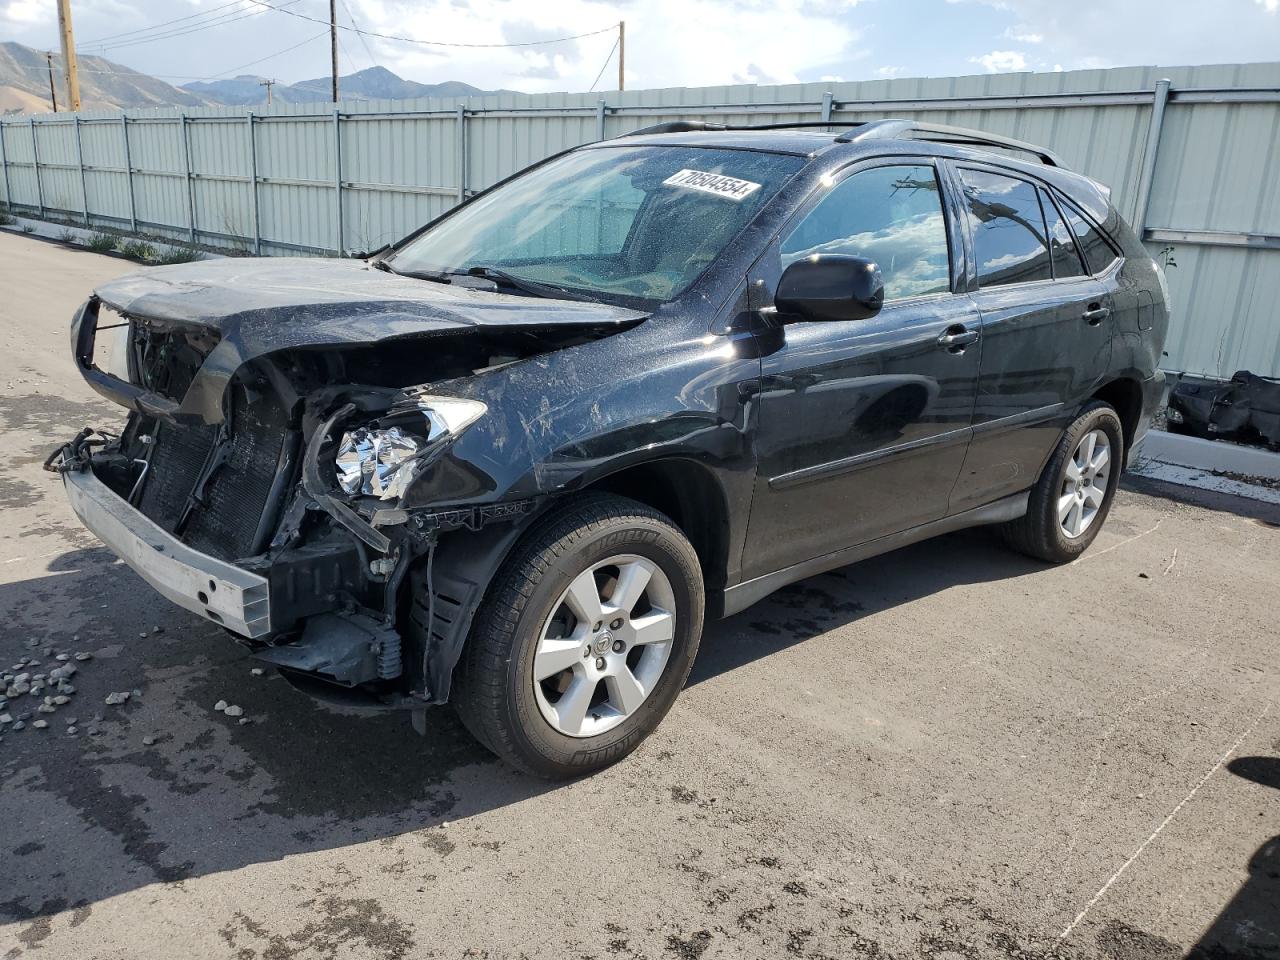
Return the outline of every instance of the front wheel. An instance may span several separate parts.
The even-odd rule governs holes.
[[[1122,426],[1116,411],[1106,403],[1096,401],[1087,405],[1067,429],[1029,496],[1027,514],[1001,527],[1006,542],[1021,552],[1052,563],[1066,563],[1082,554],[1097,535],[1109,511],[1118,483],[1124,458]]]
[[[453,700],[463,722],[482,744],[516,767],[542,777],[561,778],[593,772],[622,758],[644,739],[669,711],[687,676],[698,646],[703,621],[704,589],[696,551],[670,519],[645,505],[613,495],[590,495],[552,513],[528,534],[499,570],[479,612],[456,674]]]

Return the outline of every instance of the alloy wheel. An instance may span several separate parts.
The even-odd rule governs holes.
[[[1104,430],[1095,429],[1088,432],[1081,438],[1066,465],[1057,507],[1059,524],[1064,535],[1070,540],[1082,535],[1096,520],[1105,500],[1111,473],[1111,444]]]
[[[532,680],[537,704],[545,720],[559,733],[573,737],[591,737],[608,731],[635,713],[658,685],[671,654],[675,633],[675,597],[669,580],[655,562],[635,555],[618,555],[595,564],[579,574],[561,594],[543,626],[532,661]]]

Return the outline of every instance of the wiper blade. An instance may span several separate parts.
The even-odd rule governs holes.
[[[513,275],[501,269],[482,265],[471,266],[465,271],[466,275],[475,276],[490,280],[498,284],[515,288],[539,297],[591,302],[599,302],[590,296],[555,285]]]
[[[370,264],[372,268],[409,278],[448,284],[452,283],[451,275],[445,272],[425,270],[419,271],[396,271],[386,260],[380,260]]]

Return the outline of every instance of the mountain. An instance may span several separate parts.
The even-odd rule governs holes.
[[[449,81],[433,84],[425,84],[403,79],[386,68],[375,66],[339,78],[339,92],[342,99],[382,99],[399,100],[432,97],[460,97],[506,91],[490,91],[481,89],[459,81]],[[293,88],[321,93],[326,100],[330,93],[330,77],[324,77],[298,82]]]
[[[155,78],[96,56],[81,55],[78,59],[82,110],[128,107],[148,107],[174,105],[203,106],[213,102],[197,93],[183,90]],[[0,43],[0,110],[35,113],[50,111],[48,63],[44,52],[12,41]],[[60,55],[54,54],[54,68],[60,109],[67,109],[66,94],[60,79]]]
[[[184,85],[183,89],[216,103],[228,105],[260,105],[265,103],[267,94],[265,85],[266,77],[251,75],[241,75],[231,79],[192,82]],[[327,81],[324,93],[278,82],[273,82],[272,95],[273,102],[295,103],[323,102],[328,100]]]
[[[431,97],[458,97],[505,91],[487,91],[456,80],[427,85],[404,79],[384,67],[373,67],[339,77],[339,93],[342,100],[400,100]],[[183,89],[219,103],[230,105],[260,104],[265,102],[264,77],[244,75],[233,79],[187,83]],[[273,100],[290,103],[329,102],[332,81],[327,76],[291,84],[275,83],[272,94]]]
[[[191,82],[179,87],[100,57],[83,55],[78,58],[82,109],[87,110],[161,106],[260,105],[266,102],[265,76],[243,75],[230,79]],[[48,65],[45,52],[14,42],[0,42],[0,112],[39,113],[50,112]],[[407,80],[382,67],[373,67],[338,78],[342,100],[399,100],[430,97],[458,97],[510,91],[486,91],[458,81],[425,84]],[[330,94],[330,78],[323,77],[292,84],[273,82],[272,94],[273,102],[292,103],[328,102]],[[59,71],[60,54],[53,55],[59,109],[68,109]]]

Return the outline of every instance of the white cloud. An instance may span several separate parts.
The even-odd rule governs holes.
[[[970,62],[982,65],[989,72],[993,73],[1026,70],[1028,66],[1025,55],[1021,52],[996,50],[982,56],[970,58]]]
[[[904,71],[905,68],[900,66],[882,66],[877,68],[876,72],[880,77],[887,78],[892,78],[897,76]]]
[[[1003,35],[1006,39],[1010,39],[1020,43],[1035,44],[1043,43],[1044,38],[1043,34],[1028,31],[1025,27],[1019,26],[1006,29]]]
[[[849,3],[841,0],[652,0],[642,5],[584,0],[544,0],[535,7],[492,0],[430,0],[424,3],[407,0],[347,0],[358,23],[366,31],[471,43],[509,43],[577,34],[626,20],[626,82],[629,89],[738,83],[798,83],[798,73],[850,60],[860,33],[846,23]],[[529,92],[587,90],[601,71],[617,34],[609,32],[552,46],[483,49],[415,47],[409,44],[376,40],[375,53],[383,64],[397,73],[424,82],[454,79],[489,88],[502,87]],[[617,88],[616,53],[601,76],[597,91]]]
[[[1074,0],[1068,6],[1057,0],[962,0],[992,8],[1009,19],[1012,33],[1041,36],[1044,63],[1061,63],[1067,70],[1138,64],[1188,65],[1276,60],[1280,44],[1280,0],[1230,0],[1213,4],[1194,0]]]
[[[18,24],[36,24],[51,17],[57,17],[51,3],[40,0],[11,0],[0,8],[0,19]]]

